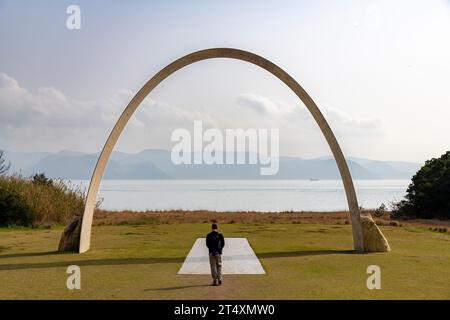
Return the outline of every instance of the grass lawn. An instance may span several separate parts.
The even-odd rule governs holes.
[[[267,275],[243,275],[225,276],[222,287],[210,287],[210,276],[194,275],[176,275],[196,238],[204,236],[209,230],[209,223],[181,223],[177,224],[156,224],[101,226],[94,226],[92,249],[86,254],[60,254],[55,252],[62,230],[58,228],[47,230],[25,229],[0,229],[0,299],[450,299],[450,234],[437,233],[418,227],[381,227],[392,247],[392,252],[358,255],[349,251],[352,247],[350,225],[274,223],[241,223],[221,224],[221,231],[228,237],[246,237],[259,258]],[[70,291],[66,287],[66,267],[73,264],[79,265],[81,269],[81,290]],[[382,290],[368,290],[366,286],[366,270],[369,265],[381,266]]]

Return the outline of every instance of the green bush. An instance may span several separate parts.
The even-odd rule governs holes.
[[[22,200],[18,192],[6,187],[5,189],[5,184],[0,184],[0,226],[14,226],[12,225],[28,226],[32,224],[33,218],[33,214],[31,208],[24,202]]]
[[[387,207],[383,202],[379,207],[374,210],[373,215],[375,217],[384,217],[388,215],[389,213]]]
[[[407,190],[406,200],[403,200],[395,204],[393,208],[393,213],[398,216],[430,219],[435,218],[446,219],[450,219],[450,150],[438,158],[434,158],[430,160],[426,161],[425,165],[413,176],[412,181]]]
[[[55,180],[47,179],[42,173],[29,179],[20,176],[0,177],[0,191],[2,204],[0,208],[0,226],[10,225],[10,224],[39,226],[44,225],[67,224],[74,216],[82,214],[84,207],[84,193],[80,190],[69,185],[62,180]],[[15,214],[16,218],[23,217],[30,217],[17,219],[17,223],[14,222],[14,217],[11,221],[11,214]]]
[[[50,186],[53,184],[53,180],[46,177],[44,173],[39,173],[41,174],[36,174],[31,178],[33,183],[34,184],[41,185]]]

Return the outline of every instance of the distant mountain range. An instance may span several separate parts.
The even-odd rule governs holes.
[[[260,165],[208,165],[204,164],[198,165],[176,165],[172,163],[170,150],[148,149],[138,153],[113,152],[106,168],[104,179],[341,179],[336,164],[332,156],[310,159],[305,159],[297,157],[280,157],[279,173],[272,176],[260,176]],[[5,151],[5,156],[11,163],[10,173],[20,173],[25,176],[43,172],[49,177],[69,179],[90,179],[93,170],[99,154],[92,154],[69,151],[62,151],[57,153],[39,152],[11,152]],[[353,179],[410,179],[423,164],[417,163],[394,161],[382,161],[350,157],[347,160]]]

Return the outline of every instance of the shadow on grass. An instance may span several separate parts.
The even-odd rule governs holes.
[[[356,252],[353,250],[304,250],[302,251],[298,251],[278,252],[274,252],[258,253],[256,254],[258,258],[273,258],[294,257],[317,256],[321,255],[342,254],[353,254]]]
[[[140,265],[164,263],[182,263],[186,259],[183,257],[150,257],[146,258],[119,258],[105,259],[71,260],[50,262],[32,263],[0,264],[0,271],[5,270],[38,269],[64,267],[71,265],[86,266],[97,266],[130,265]],[[353,254],[354,250],[315,250],[311,251],[299,251],[277,252],[269,252],[256,254],[259,259],[273,258],[294,257],[316,256],[319,255],[342,254]],[[4,255],[0,255],[0,262],[2,258],[48,256],[59,255],[64,258],[64,254],[53,251],[48,252],[22,253]],[[78,257],[78,255],[74,255],[74,257]]]
[[[34,263],[0,264],[0,270],[10,270],[33,269],[53,268],[62,267],[66,267],[70,265],[85,266],[93,266],[136,265],[141,265],[163,263],[182,263],[184,260],[184,258],[172,257],[167,258],[126,258],[104,259],[77,260],[61,261],[52,262]],[[42,254],[42,256],[46,254]]]
[[[45,256],[50,255],[54,255],[61,254],[57,251],[49,251],[45,252],[29,252],[17,253],[0,255],[0,259],[13,258],[28,257]]]
[[[199,285],[194,285],[182,286],[168,287],[151,289],[147,289],[143,290],[146,292],[155,291],[167,291],[176,290],[193,288],[200,287],[209,287],[212,285],[206,284],[203,284]]]

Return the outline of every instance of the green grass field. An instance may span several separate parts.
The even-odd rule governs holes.
[[[225,276],[222,287],[210,287],[210,276],[187,275],[179,276],[177,272],[196,238],[204,236],[209,230],[209,224],[157,224],[106,226],[94,226],[92,249],[86,254],[60,254],[55,252],[62,229],[41,230],[25,229],[0,229],[0,299],[450,299],[450,235],[433,232],[421,228],[407,227],[381,227],[391,245],[393,252],[357,255],[352,253],[351,228],[347,225],[300,224],[277,223],[245,224],[222,224],[221,229],[227,237],[247,237],[266,271],[267,275]],[[369,290],[366,286],[366,267],[374,264],[381,267],[382,290]],[[81,266],[81,290],[68,290],[66,286],[66,268],[73,264]]]

